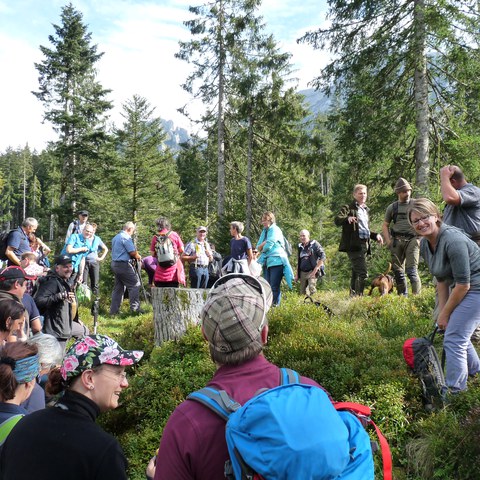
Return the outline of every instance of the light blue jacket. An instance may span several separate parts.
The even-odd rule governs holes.
[[[263,241],[267,240],[257,261],[266,268],[274,266],[283,265],[283,273],[286,281],[290,289],[292,288],[292,283],[294,276],[293,271],[288,259],[284,246],[284,237],[280,228],[274,223],[270,227],[264,228],[257,243],[257,248]]]

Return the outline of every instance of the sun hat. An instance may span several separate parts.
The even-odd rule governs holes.
[[[122,349],[115,340],[105,335],[93,334],[81,338],[72,344],[64,356],[60,370],[63,379],[66,380],[73,378],[79,375],[84,371],[104,364],[120,366],[130,366],[139,361],[143,356],[144,352],[127,350]]]
[[[206,338],[214,349],[224,353],[231,353],[241,350],[253,342],[261,340],[261,332],[266,321],[266,314],[272,303],[272,294],[270,286],[262,277],[257,278],[246,274],[234,273],[222,277],[213,285],[201,314],[202,325]]]
[[[206,226],[199,226],[198,228],[197,226],[196,232],[198,232],[203,231],[208,232],[208,230]]]

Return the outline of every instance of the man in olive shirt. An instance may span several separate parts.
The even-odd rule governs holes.
[[[421,289],[421,281],[418,273],[419,251],[419,241],[408,221],[407,212],[411,199],[412,188],[408,181],[400,177],[395,185],[394,190],[397,195],[398,200],[387,207],[383,225],[382,226],[382,233],[387,246],[391,252],[392,260],[391,260],[396,281],[397,291],[399,295],[407,295],[407,284],[405,272],[410,281],[413,294],[418,294]]]

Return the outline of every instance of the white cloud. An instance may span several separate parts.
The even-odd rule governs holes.
[[[192,17],[188,10],[191,0],[104,0],[100,2],[93,0],[72,0],[74,7],[82,12],[84,22],[92,36],[92,41],[104,55],[97,65],[98,78],[104,88],[113,90],[110,98],[115,103],[111,118],[118,126],[122,121],[120,114],[123,104],[135,94],[145,97],[156,110],[155,114],[186,128],[191,127],[185,117],[176,111],[188,102],[197,114],[200,108],[180,86],[191,71],[191,65],[174,57],[179,50],[178,41],[191,39],[190,34],[182,22]],[[56,138],[50,125],[42,125],[43,105],[29,92],[38,89],[37,72],[33,64],[42,60],[39,45],[49,46],[48,35],[54,33],[51,23],[60,24],[61,6],[67,2],[59,0],[17,0],[13,3],[0,0],[0,12],[5,12],[8,20],[0,26],[0,63],[2,67],[2,87],[0,91],[0,103],[2,110],[0,117],[0,152],[11,146],[15,148],[29,143],[32,148],[43,149],[48,141]],[[297,45],[296,40],[308,30],[318,28],[323,20],[322,0],[305,0],[299,3],[288,0],[264,0],[260,13],[267,24],[267,31],[272,33],[279,43],[282,50],[291,52],[300,88],[305,88],[326,62],[325,54],[315,50],[309,45]]]
[[[0,34],[0,57],[2,66],[2,86],[0,90],[0,103],[2,112],[0,116],[0,151],[10,146],[14,148],[23,147],[28,143],[32,148],[43,148],[48,140],[54,139],[54,133],[49,125],[42,125],[42,118],[43,112],[41,104],[31,92],[38,89],[37,74],[33,64],[40,60],[39,50],[19,40],[13,39]]]

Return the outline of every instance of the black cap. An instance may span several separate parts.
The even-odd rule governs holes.
[[[59,256],[55,257],[54,262],[55,265],[62,265],[64,266],[70,263],[72,263],[72,258],[68,255],[57,255]]]
[[[28,276],[22,268],[18,266],[9,266],[1,271],[0,274],[0,282],[2,282],[6,280],[19,279],[35,280],[35,277]]]
[[[89,212],[86,210],[80,210],[79,212],[78,210],[78,215],[87,216],[89,216]]]

